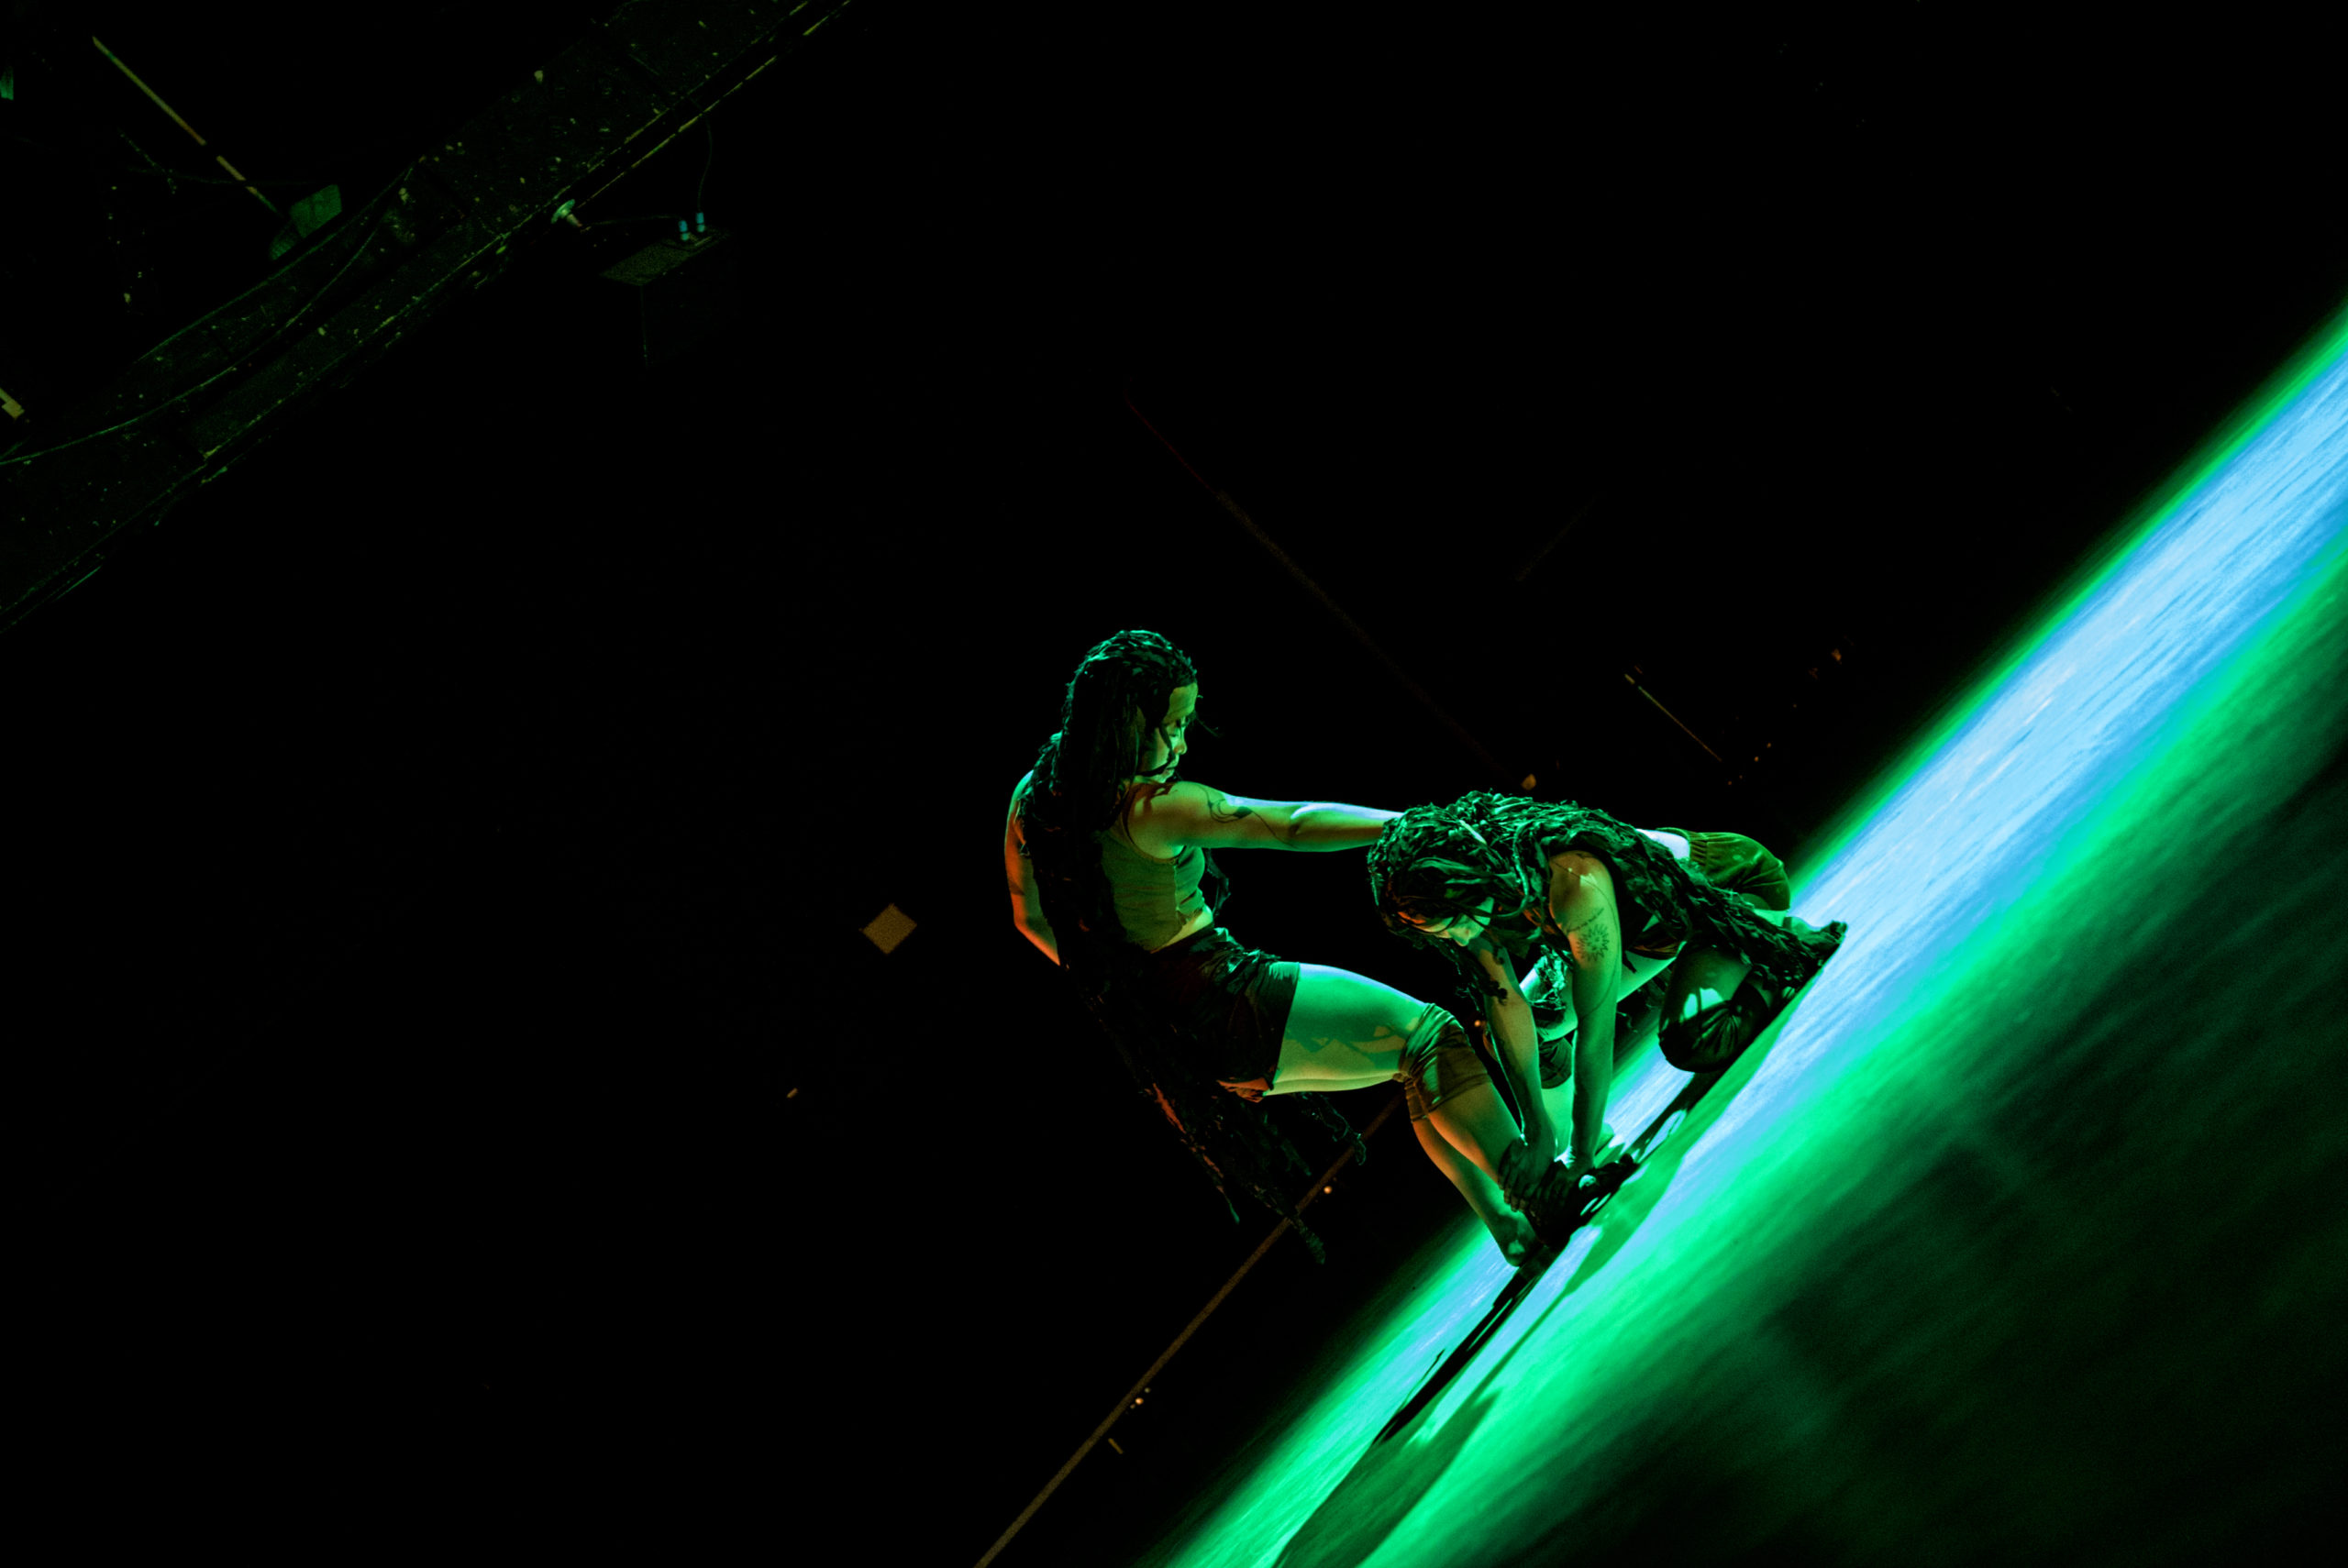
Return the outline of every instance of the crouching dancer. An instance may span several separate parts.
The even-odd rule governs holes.
[[[1314,1173],[1266,1112],[1264,1097],[1301,1095],[1301,1106],[1350,1135],[1320,1094],[1401,1080],[1419,1143],[1464,1194],[1511,1263],[1521,1263],[1535,1242],[1528,1220],[1500,1198],[1496,1182],[1508,1149],[1523,1150],[1517,1126],[1453,1014],[1358,974],[1249,950],[1214,921],[1230,888],[1211,851],[1254,847],[1324,853],[1366,846],[1397,813],[1353,805],[1257,801],[1175,778],[1201,698],[1197,670],[1179,649],[1154,632],[1122,631],[1090,650],[1067,687],[1059,726],[1013,793],[1003,848],[1014,922],[1025,937],[1069,976],[1136,1080],[1228,1200],[1234,1182],[1294,1224],[1318,1259],[1323,1248],[1285,1194]]]
[[[1509,1156],[1499,1175],[1506,1198],[1554,1236],[1570,1222],[1568,1198],[1603,1150],[1618,1000],[1667,968],[1658,1044],[1671,1065],[1691,1073],[1725,1068],[1833,954],[1846,930],[1841,922],[1820,929],[1722,889],[1667,843],[1591,808],[1478,791],[1447,805],[1417,806],[1388,824],[1368,856],[1372,895],[1389,929],[1412,942],[1451,953],[1471,988],[1490,999],[1497,1048],[1527,1109],[1526,1153]],[[1516,977],[1518,961],[1552,954],[1566,968],[1575,1024],[1567,1165],[1553,1168],[1557,1145],[1534,1076],[1535,1020]]]
[[[1692,867],[1717,889],[1742,898],[1765,911],[1782,913],[1790,910],[1790,884],[1782,861],[1759,842],[1739,834],[1659,827],[1634,830]],[[1556,949],[1543,949],[1520,936],[1512,951],[1535,1023],[1540,1082],[1553,1121],[1570,1121],[1570,1108],[1557,1092],[1569,1083],[1577,1016],[1571,1001],[1571,977]],[[1667,985],[1669,958],[1655,958],[1626,948],[1614,1038],[1617,1060],[1634,1041],[1659,1022]]]

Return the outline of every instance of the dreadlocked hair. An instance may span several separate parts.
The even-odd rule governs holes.
[[[1503,989],[1483,974],[1458,944],[1421,929],[1420,923],[1441,926],[1461,920],[1488,919],[1491,925],[1519,915],[1540,900],[1547,878],[1512,850],[1511,834],[1540,802],[1479,790],[1451,804],[1414,806],[1386,824],[1368,853],[1368,871],[1379,918],[1389,931],[1416,945],[1440,953],[1458,973],[1469,1016],[1480,1016],[1485,999],[1503,999]]]
[[[1317,1261],[1326,1261],[1324,1247],[1281,1189],[1292,1174],[1316,1174],[1261,1105],[1246,1101],[1216,1083],[1173,1020],[1149,1005],[1140,979],[1149,956],[1128,938],[1102,864],[1101,833],[1129,823],[1135,805],[1171,790],[1172,779],[1147,772],[1148,753],[1177,688],[1198,680],[1192,662],[1165,636],[1141,629],[1114,633],[1088,651],[1066,688],[1058,729],[1043,746],[1013,804],[1046,919],[1055,933],[1062,967],[1120,1055],[1142,1096],[1154,1101],[1238,1220],[1229,1187],[1235,1183],[1293,1224]],[[1356,1150],[1367,1161],[1358,1135],[1319,1095],[1282,1096]],[[1210,851],[1203,851],[1205,902],[1219,911],[1228,905],[1231,883]]]
[[[1531,908],[1547,931],[1548,856],[1571,842],[1603,850],[1618,879],[1618,894],[1629,894],[1623,878],[1649,887],[1678,906],[1667,918],[1690,922],[1691,931],[1755,964],[1782,963],[1800,952],[1800,939],[1752,916],[1747,907],[1633,827],[1601,812],[1569,801],[1550,802],[1479,790],[1448,804],[1416,806],[1388,823],[1368,854],[1368,879],[1380,919],[1390,931],[1418,945],[1440,950],[1457,971],[1475,1009],[1503,993],[1457,944],[1422,931],[1412,921],[1434,925],[1479,914],[1481,900],[1491,898],[1493,926]]]

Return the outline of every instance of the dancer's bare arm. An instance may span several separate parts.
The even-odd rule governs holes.
[[[1620,923],[1612,879],[1604,861],[1584,852],[1569,850],[1551,857],[1550,916],[1566,939],[1566,958],[1578,1022],[1569,1153],[1574,1168],[1588,1169],[1598,1151],[1611,1077],[1615,1010],[1623,965]]]
[[[1361,806],[1323,801],[1272,801],[1235,795],[1186,779],[1176,783],[1167,793],[1137,803],[1134,815],[1135,835],[1144,834],[1169,850],[1193,845],[1210,848],[1268,847],[1312,853],[1366,847],[1376,840],[1383,825],[1401,813]]]
[[[1011,809],[1007,812],[1004,850],[1006,877],[1012,901],[1013,921],[1022,933],[1056,965],[1060,962],[1054,933],[1045,915],[1023,851],[1024,838],[1016,808],[1020,791],[1028,781],[1024,778],[1013,791]]]
[[[1514,1095],[1524,1114],[1523,1136],[1535,1155],[1536,1168],[1545,1168],[1557,1151],[1556,1129],[1542,1098],[1537,1066],[1536,1029],[1529,1002],[1522,991],[1509,955],[1480,937],[1468,947],[1488,977],[1503,987],[1506,996],[1496,1001],[1487,999],[1486,1013],[1503,1065],[1512,1078]]]

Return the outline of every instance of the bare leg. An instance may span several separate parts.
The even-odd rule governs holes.
[[[1309,964],[1300,966],[1301,976],[1270,1092],[1335,1091],[1390,1082],[1400,1069],[1402,1052],[1428,1006],[1392,988],[1348,971]],[[1499,1195],[1496,1181],[1501,1151],[1520,1139],[1518,1125],[1491,1085],[1480,1083],[1445,1100],[1417,1130],[1422,1145],[1492,1231],[1505,1253],[1522,1220]]]
[[[1733,955],[1707,949],[1684,954],[1670,974],[1671,985],[1663,1013],[1667,1020],[1681,1021],[1722,1003],[1733,995],[1750,969],[1748,962]]]
[[[1721,1005],[1735,995],[1751,968],[1749,962],[1730,953],[1706,948],[1692,948],[1683,953],[1670,969],[1657,978],[1667,982],[1660,1018],[1666,1029]],[[1752,911],[1773,924],[1782,927],[1795,922],[1791,913],[1755,904]]]
[[[1427,1120],[1459,1154],[1468,1159],[1486,1176],[1498,1179],[1502,1151],[1521,1139],[1521,1129],[1496,1088],[1490,1082],[1480,1082],[1467,1089],[1453,1094],[1432,1110]]]
[[[1464,1156],[1425,1120],[1412,1122],[1417,1139],[1432,1163],[1453,1183],[1512,1264],[1518,1264],[1537,1243],[1530,1221],[1508,1204],[1498,1185],[1471,1160]]]

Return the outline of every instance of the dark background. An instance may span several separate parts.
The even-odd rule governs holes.
[[[1939,5],[1540,19],[1311,8],[1277,24],[1155,7],[974,14],[870,1],[647,166],[590,217],[705,210],[748,258],[737,328],[649,373],[565,235],[9,635],[13,1138],[24,1156],[28,1377],[49,1498],[91,1539],[384,1540],[814,1541],[841,1527],[888,1561],[973,1562],[1270,1226],[1227,1216],[1004,913],[1000,814],[1086,647],[1124,625],[1164,631],[1199,663],[1206,717],[1186,772],[1237,792],[1401,806],[1524,777],[1637,822],[1746,831],[1794,858],[1983,659],[2348,293],[2330,57],[2277,7],[2120,26]],[[590,6],[318,18],[298,47],[102,7],[18,7],[17,99],[0,105],[11,208],[52,217],[7,255],[9,385],[39,417],[259,276],[272,219],[87,47],[94,30],[252,178],[337,179],[349,205],[586,27]],[[1290,1376],[1459,1206],[1396,1118],[1312,1214],[1332,1262],[1276,1248],[1002,1561],[1112,1562],[1142,1545],[1287,1395]],[[1375,929],[1354,856],[1234,856],[1230,926],[1251,944],[1435,993],[1445,977]],[[1127,397],[1501,765],[1488,770],[1150,436]],[[147,233],[156,292],[127,311],[106,288],[105,215]],[[97,193],[121,133],[181,175]],[[893,901],[919,928],[885,958],[858,928]]]

